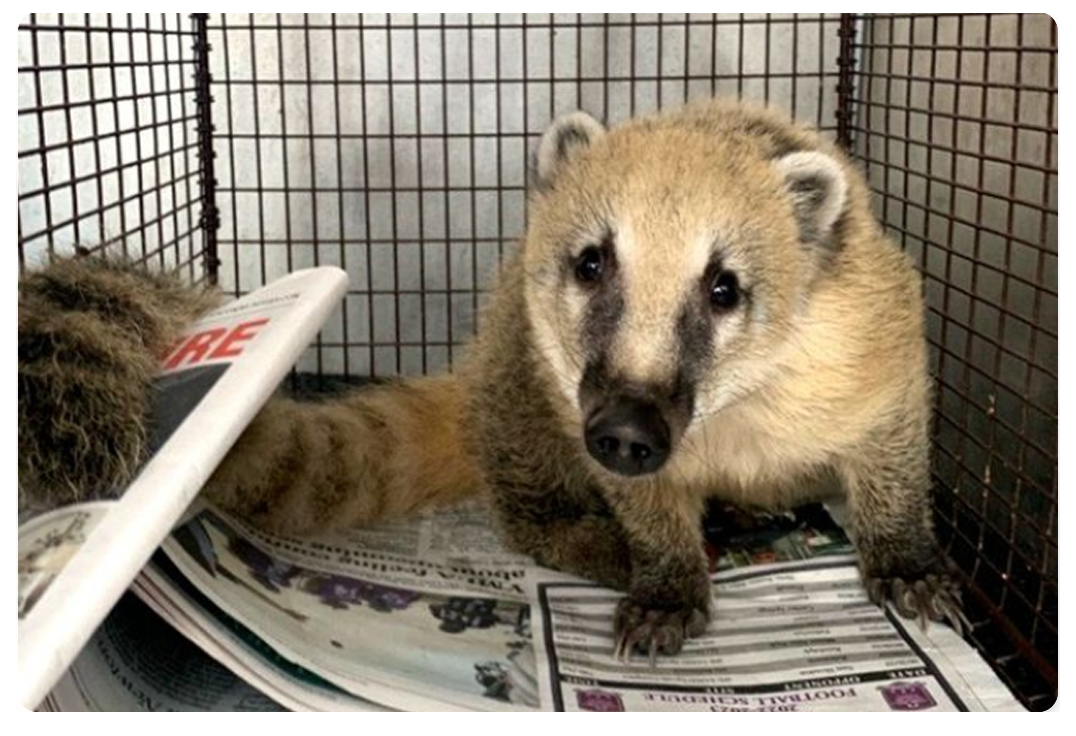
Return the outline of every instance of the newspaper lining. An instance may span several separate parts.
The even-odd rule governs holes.
[[[274,540],[210,508],[206,508],[163,546],[169,558],[197,589],[287,660],[320,676],[351,697],[397,709],[688,710],[997,710],[1022,709],[974,650],[945,626],[931,625],[927,631],[867,602],[846,537],[839,530],[794,526],[775,533],[771,525],[734,539],[736,544],[714,552],[715,616],[705,635],[687,642],[680,656],[659,658],[654,668],[641,656],[625,665],[613,657],[612,610],[622,594],[537,567],[517,555],[498,556],[486,539],[478,544],[482,559],[462,564],[469,535],[450,532],[455,520],[460,529],[488,525],[484,509],[470,508],[328,539]],[[524,581],[524,595],[508,598],[472,581],[508,574]],[[434,527],[456,538],[454,558],[428,557]],[[174,598],[176,581],[154,573],[157,597]],[[436,574],[463,568],[468,575]]]
[[[658,658],[654,664],[637,655],[624,663],[613,658],[610,622],[618,596],[588,583],[570,582],[543,573],[534,574],[536,641],[544,701],[557,710],[613,710],[795,711],[804,710],[978,710],[1021,709],[1002,686],[989,687],[994,676],[984,664],[962,657],[964,668],[954,668],[951,657],[969,649],[950,629],[936,625],[921,633],[916,625],[870,603],[861,585],[854,558],[844,556],[726,571],[714,577],[713,592],[714,617],[704,635],[686,642],[683,652],[675,658]]]
[[[286,661],[236,621],[227,617],[187,582],[172,575],[164,564],[168,562],[157,555],[134,583],[133,592],[166,622],[203,650],[208,655],[277,702],[293,711],[384,711],[384,707],[351,695],[305,670]]]
[[[337,540],[273,540],[210,508],[198,515],[163,545],[164,551],[182,574],[229,616],[241,621],[285,658],[358,697],[399,709],[517,710],[535,708],[539,701],[522,699],[528,687],[517,687],[511,677],[521,651],[530,646],[530,607],[521,601],[525,568],[511,560],[490,560],[462,565],[415,555],[389,554],[342,544]],[[513,597],[491,597],[491,580],[498,591]],[[413,539],[425,537],[421,530],[414,530]],[[417,525],[438,523],[429,517]],[[520,580],[502,587],[503,580]]]
[[[48,711],[142,711],[149,712],[218,711],[268,712],[285,710],[282,706],[236,676],[199,649],[143,605],[129,596],[124,596],[38,709]]]
[[[45,592],[53,583],[70,560],[83,545],[87,537],[115,504],[109,500],[59,508],[33,518],[19,529],[19,554],[18,613],[20,619],[27,616]]]

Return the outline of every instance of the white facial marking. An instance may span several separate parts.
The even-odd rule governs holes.
[[[667,380],[677,369],[678,351],[678,321],[686,299],[701,298],[703,293],[698,286],[710,259],[713,240],[709,233],[699,233],[689,239],[687,247],[682,247],[673,240],[658,240],[662,234],[651,234],[649,242],[644,243],[637,239],[629,221],[618,227],[616,247],[625,306],[615,346],[618,368],[625,378],[646,382],[653,380]],[[684,237],[674,232],[664,234],[669,239]]]

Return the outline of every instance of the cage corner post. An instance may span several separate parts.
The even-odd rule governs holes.
[[[853,149],[852,131],[854,123],[853,98],[855,90],[855,75],[856,71],[855,42],[857,26],[857,15],[853,13],[841,13],[838,30],[839,44],[839,53],[837,61],[838,77],[836,89],[838,100],[836,115],[837,128],[836,135],[838,145],[845,151],[851,153]]]
[[[209,284],[217,284],[220,261],[218,250],[217,233],[220,227],[220,216],[216,198],[215,153],[213,135],[215,129],[212,120],[212,97],[210,87],[212,80],[209,63],[211,47],[208,38],[208,13],[193,13],[191,17],[194,33],[193,49],[195,58],[194,74],[197,144],[199,168],[199,189],[200,209],[199,222],[203,235],[203,262],[205,278]]]

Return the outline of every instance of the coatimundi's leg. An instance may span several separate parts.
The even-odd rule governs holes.
[[[701,524],[703,513],[701,498],[686,496],[680,488],[666,487],[658,480],[643,488],[628,486],[609,489],[606,494],[626,535],[631,561],[631,581],[627,588],[628,596],[618,605],[614,626],[617,655],[628,656],[637,649],[647,653],[652,661],[658,653],[673,654],[679,652],[686,638],[700,635],[708,622],[711,606],[711,589],[703,543]]]
[[[617,607],[614,630],[617,651],[622,657],[637,649],[652,656],[679,652],[685,639],[702,633],[710,612],[710,587],[701,534],[702,507],[698,501],[685,501],[675,488],[662,488],[657,482],[599,490],[591,485],[572,488],[552,478],[542,483],[539,469],[521,472],[517,463],[493,468],[488,477],[498,524],[509,546],[534,558],[539,564],[577,575],[628,594]]]
[[[565,490],[502,482],[496,486],[492,494],[495,517],[505,540],[513,549],[533,557],[538,564],[581,576],[600,584],[620,590],[627,590],[632,580],[632,558],[627,538],[622,527],[597,493],[587,494],[590,498],[577,499]]]
[[[951,569],[937,543],[933,527],[929,474],[929,441],[925,421],[916,422],[905,417],[875,434],[861,452],[841,460],[837,465],[847,491],[854,541],[859,555],[862,578],[871,600],[881,605],[891,600],[903,616],[935,621],[948,620],[959,633],[963,619],[959,588],[951,576]]]

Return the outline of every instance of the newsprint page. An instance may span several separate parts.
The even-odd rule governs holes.
[[[613,651],[612,612],[620,595],[582,580],[544,570],[500,546],[484,506],[472,504],[402,522],[304,540],[269,536],[206,504],[198,504],[137,579],[133,589],[146,605],[215,661],[266,696],[261,702],[242,689],[227,690],[216,700],[251,709],[330,710],[804,711],[812,710],[946,711],[1022,709],[977,653],[947,626],[931,624],[927,629],[869,603],[859,581],[849,541],[821,504],[787,514],[759,518],[724,509],[709,532],[715,616],[704,635],[689,642],[677,657],[616,659]]]

